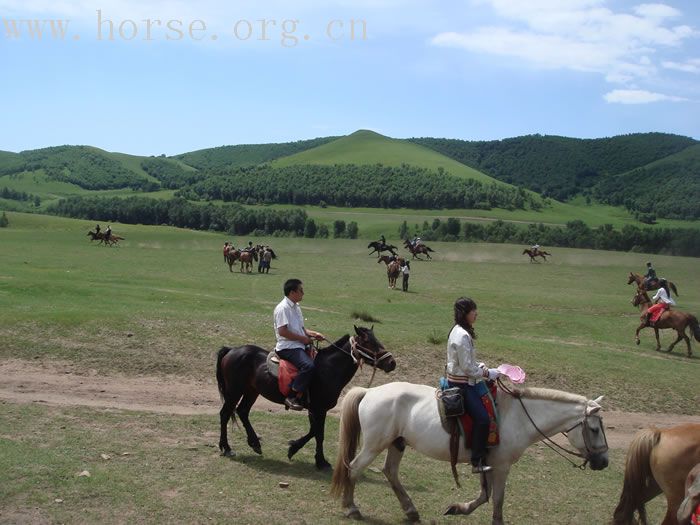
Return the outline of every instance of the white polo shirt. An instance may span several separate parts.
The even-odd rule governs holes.
[[[300,348],[304,346],[301,342],[285,338],[278,333],[278,328],[286,325],[291,332],[301,335],[305,335],[304,329],[303,316],[300,306],[285,296],[275,308],[273,316],[274,318],[274,328],[276,340],[275,351],[292,348]]]

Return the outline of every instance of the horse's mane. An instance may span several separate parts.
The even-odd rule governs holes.
[[[343,336],[331,345],[331,347],[335,348],[336,347],[341,348],[347,343],[350,338],[350,334],[346,334]]]
[[[514,387],[510,388],[517,394],[524,398],[557,401],[586,403],[587,399],[583,396],[563,391],[544,388],[522,387]]]

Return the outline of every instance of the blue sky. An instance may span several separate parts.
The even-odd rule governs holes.
[[[662,131],[700,138],[700,1],[668,0],[660,3],[616,0],[355,0],[297,1],[293,0],[208,2],[111,0],[99,1],[0,0],[0,56],[2,60],[0,150],[18,151],[61,144],[89,144],[108,150],[144,155],[173,154],[220,145],[290,141],[370,129],[397,138],[424,136],[485,140],[537,133],[589,138],[636,132]],[[27,20],[45,21],[41,39],[28,33]],[[62,39],[56,20],[69,21]],[[350,20],[356,20],[354,40],[350,33]]]

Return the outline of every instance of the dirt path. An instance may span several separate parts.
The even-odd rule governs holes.
[[[151,377],[106,377],[95,374],[76,374],[71,364],[38,365],[18,360],[0,361],[0,401],[14,403],[41,403],[57,406],[82,406],[185,415],[218,414],[221,405],[215,381],[196,381],[175,377],[170,380]],[[700,423],[700,416],[665,414],[615,412],[605,412],[606,430],[610,448],[626,448],[634,435],[640,429],[652,425],[663,427],[684,423]],[[253,409],[271,412],[282,410],[280,406],[259,398]]]

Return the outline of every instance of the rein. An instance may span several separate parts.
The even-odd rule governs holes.
[[[345,347],[340,347],[336,345],[328,339],[324,339],[331,346],[350,356],[354,364],[361,368],[363,361],[354,356],[357,354],[372,364],[373,368],[372,375],[366,388],[370,388],[371,385],[375,376],[378,363],[392,356],[391,352],[386,351],[379,357],[377,357],[377,352],[373,352],[369,349],[360,345],[354,335],[349,339],[350,347],[350,351],[346,351]]]
[[[540,430],[536,424],[523,403],[522,396],[505,385],[500,378],[497,381],[498,385],[502,390],[518,400],[529,420],[533,426],[543,438],[544,444],[559,455],[565,459],[574,467],[584,470],[589,462],[588,456],[575,451],[570,450],[558,444]],[[607,439],[604,447],[598,449],[590,445],[586,430],[589,427],[587,421],[589,416],[586,414],[584,408],[584,414],[583,418],[567,430],[561,432],[565,437],[571,431],[579,426],[583,426],[582,434],[587,453],[607,450]],[[563,454],[559,450],[571,455],[584,459],[583,463],[579,465]]]

